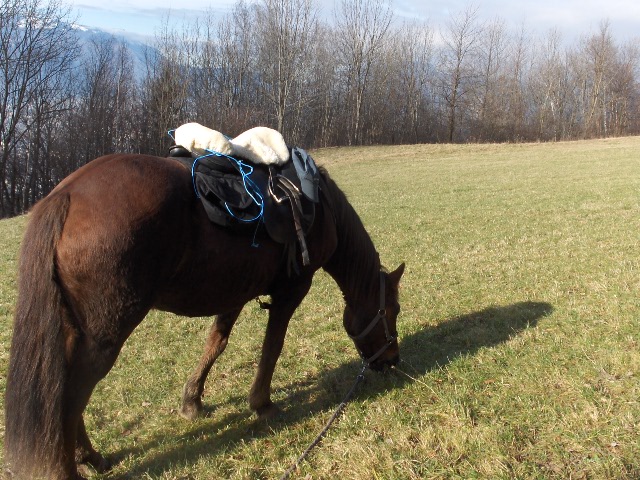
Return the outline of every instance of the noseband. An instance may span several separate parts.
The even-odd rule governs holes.
[[[390,334],[386,315],[385,302],[385,276],[383,272],[380,272],[380,306],[376,315],[363,332],[355,336],[348,334],[351,339],[355,342],[361,340],[370,333],[377,324],[382,320],[386,337],[386,343],[375,354],[368,358],[366,358],[356,343],[356,347],[365,364],[368,366],[385,352],[392,344],[397,339]]]

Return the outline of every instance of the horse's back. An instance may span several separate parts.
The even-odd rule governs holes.
[[[230,231],[211,223],[195,194],[189,169],[175,160],[141,155],[109,155],[95,160],[65,179],[49,196],[68,195],[70,201],[64,228],[56,249],[56,264],[60,280],[80,316],[87,318],[109,312],[116,321],[134,311],[143,316],[150,307],[190,316],[202,316],[228,312],[238,308],[255,296],[270,293],[276,284],[296,282],[296,274],[289,278],[284,257],[284,246],[264,236],[256,240],[255,234]],[[335,246],[335,228],[327,215],[319,214],[306,240],[313,263],[307,270],[311,272],[322,266]],[[37,208],[45,208],[50,200],[46,199]]]
[[[122,204],[130,206],[126,215],[118,215],[118,219],[127,221],[135,215],[147,215],[150,211],[157,210],[157,206],[167,203],[175,204],[176,195],[189,198],[186,194],[190,187],[190,177],[188,171],[180,163],[170,159],[145,155],[112,154],[98,158],[82,167],[67,177],[52,191],[52,195],[62,192],[68,193],[75,205],[95,209],[96,213],[122,213]]]

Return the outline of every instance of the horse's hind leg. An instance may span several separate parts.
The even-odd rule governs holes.
[[[104,378],[114,365],[123,344],[133,328],[143,319],[146,311],[133,315],[127,316],[128,324],[126,328],[115,328],[107,335],[96,333],[95,325],[92,331],[85,330],[84,335],[76,340],[68,366],[68,375],[65,385],[65,390],[63,416],[65,447],[68,456],[79,466],[82,473],[86,473],[86,465],[90,465],[99,473],[103,473],[111,467],[110,463],[93,448],[86,431],[83,414],[97,383]],[[106,322],[94,322],[102,325]],[[119,325],[115,322],[111,325]],[[83,478],[79,474],[77,478]]]
[[[83,413],[96,384],[106,373],[110,367],[104,369],[93,361],[98,357],[97,352],[89,350],[83,345],[74,356],[75,358],[69,366],[69,377],[65,385],[63,417],[64,440],[66,453],[65,457],[74,463],[73,470],[77,469],[75,464],[91,463],[97,470],[102,466],[106,466],[106,462],[103,457],[94,450],[90,442],[84,426]],[[115,360],[116,353],[108,364],[112,365]],[[83,478],[79,475],[75,478]]]
[[[218,315],[210,330],[203,354],[198,365],[187,381],[184,387],[180,415],[187,419],[191,420],[197,417],[203,409],[202,401],[202,397],[204,390],[204,384],[208,374],[213,364],[226,347],[231,330],[241,311],[241,307],[240,309],[224,314]]]
[[[75,454],[75,460],[78,465],[89,465],[98,473],[106,473],[111,467],[111,462],[106,459],[94,449],[86,431],[83,418],[81,415],[78,427],[77,436],[77,442]]]
[[[109,469],[110,465],[108,461],[93,449],[84,425],[83,414],[94,388],[98,381],[104,377],[115,361],[117,353],[108,354],[95,351],[88,351],[82,348],[81,355],[77,355],[70,369],[70,377],[66,386],[65,406],[64,417],[66,450],[73,453],[72,457],[79,466],[86,464],[91,465],[99,474]]]

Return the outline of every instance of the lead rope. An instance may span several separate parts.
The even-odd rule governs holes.
[[[291,474],[298,469],[299,465],[304,461],[313,448],[319,444],[334,422],[340,415],[353,395],[358,385],[364,378],[364,373],[369,365],[363,363],[362,368],[350,390],[342,401],[338,406],[336,410],[323,429],[299,457],[280,478],[280,480],[285,480],[289,479]]]

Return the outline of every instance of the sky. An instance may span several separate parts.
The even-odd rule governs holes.
[[[480,19],[489,20],[499,17],[506,22],[507,27],[518,30],[523,23],[527,31],[542,35],[555,28],[567,39],[572,40],[597,31],[602,21],[608,20],[615,39],[625,41],[640,37],[640,1],[635,0],[413,0],[392,0],[392,5],[396,18],[413,18],[426,21],[435,28],[442,27],[450,16],[466,9],[471,3],[479,8]],[[210,11],[220,15],[230,12],[236,0],[68,0],[78,18],[77,23],[116,32],[123,31],[151,36],[158,31],[164,19],[177,22],[192,21],[204,12]],[[334,0],[318,0],[323,18],[332,19]]]

